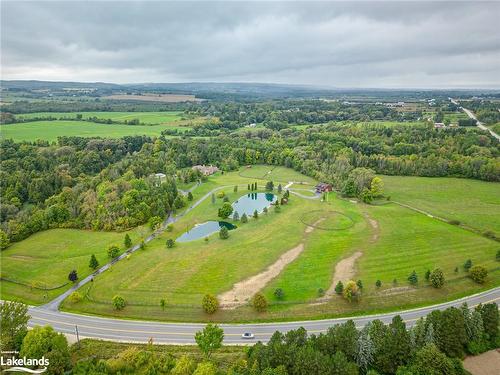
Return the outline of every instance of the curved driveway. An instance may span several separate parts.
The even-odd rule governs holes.
[[[116,341],[145,343],[152,338],[153,342],[157,344],[195,344],[194,337],[195,333],[203,328],[205,324],[193,323],[162,323],[158,322],[125,320],[81,315],[48,310],[41,307],[31,307],[29,311],[31,318],[28,326],[41,325],[53,325],[54,329],[62,333],[75,335],[77,325],[80,338],[92,338]],[[253,324],[221,324],[225,334],[224,340],[225,344],[248,344],[258,340],[266,342],[276,330],[283,332],[303,327],[310,333],[318,334],[324,332],[333,325],[345,322],[348,318],[308,321],[271,323]],[[436,309],[443,309],[453,306],[457,307],[466,301],[471,308],[481,303],[499,302],[500,298],[500,286],[488,291],[453,301],[423,308],[399,312],[350,318],[355,322],[357,327],[362,327],[371,320],[379,319],[385,323],[389,323],[394,315],[399,314],[409,326],[413,325],[415,321]],[[245,332],[251,332],[255,334],[255,340],[243,340],[240,335]]]

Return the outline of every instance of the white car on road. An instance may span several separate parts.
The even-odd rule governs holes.
[[[253,333],[247,332],[246,332],[242,334],[242,338],[245,339],[254,339],[254,337],[255,337]]]

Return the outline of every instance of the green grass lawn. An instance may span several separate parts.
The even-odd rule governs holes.
[[[182,120],[182,112],[174,111],[168,111],[166,112],[41,112],[16,115],[16,118],[22,119],[45,118],[70,118],[75,119],[78,113],[82,115],[83,119],[87,119],[95,117],[99,119],[107,120],[108,119],[115,121],[123,122],[138,119],[141,124],[148,124],[152,125],[165,124],[172,122]]]
[[[487,127],[496,133],[499,134],[500,134],[500,123],[498,123],[494,124]]]
[[[247,168],[245,167],[241,168],[239,173],[241,177],[268,181],[272,181],[276,184],[281,182],[283,186],[290,181],[301,182],[307,185],[313,185],[315,182],[313,178],[304,175],[291,169],[279,166],[258,165],[254,165]],[[294,184],[292,188],[300,188],[300,184]],[[260,184],[266,184],[264,182]]]
[[[491,230],[500,234],[500,183],[486,182],[477,180],[450,178],[409,177],[393,176],[383,176],[385,194],[395,201],[407,204],[445,218],[458,220],[470,226],[484,231]]]
[[[162,125],[133,125],[111,124],[101,124],[84,121],[38,121],[5,125],[0,125],[0,132],[3,138],[7,139],[11,138],[15,141],[35,141],[39,139],[50,141],[56,141],[59,136],[101,137],[108,138],[119,138],[125,136],[137,135],[158,136],[163,130],[176,128],[181,131],[188,129],[188,127],[182,126]]]
[[[91,254],[95,254],[100,264],[105,264],[108,260],[106,251],[109,245],[116,244],[123,248],[123,240],[126,233],[108,232],[96,232],[72,229],[53,229],[34,234],[25,240],[13,244],[1,252],[1,276],[30,285],[47,288],[52,288],[66,283],[68,275],[71,270],[76,269],[80,279],[93,272],[88,266]],[[70,286],[50,291],[44,291],[21,285],[2,281],[1,286],[1,299],[22,299],[26,302],[36,304],[43,303],[58,295]],[[138,228],[129,233],[133,241],[137,242],[139,238],[147,233],[146,229]]]

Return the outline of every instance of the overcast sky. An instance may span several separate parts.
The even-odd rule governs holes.
[[[159,2],[153,1],[131,2],[89,2],[1,1],[1,47],[2,79],[24,79],[114,82],[118,83],[207,81],[228,82],[265,82],[319,85],[337,87],[418,87],[437,88],[460,87],[500,88],[500,2],[317,2]]]

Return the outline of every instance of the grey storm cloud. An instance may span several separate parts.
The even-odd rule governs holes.
[[[219,2],[165,2],[153,1],[131,2],[35,1],[1,1],[1,49],[2,79],[34,79],[121,82],[226,81],[294,83],[342,87],[500,87],[500,36],[498,32],[499,2]]]

